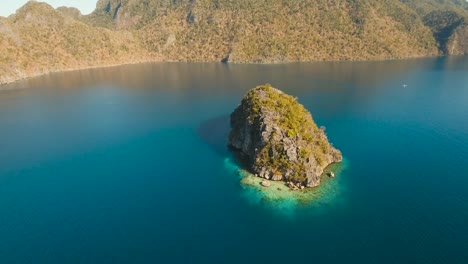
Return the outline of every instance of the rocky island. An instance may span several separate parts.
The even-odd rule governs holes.
[[[319,128],[312,119],[312,115],[293,97],[267,84],[254,88],[247,93],[240,104],[231,115],[231,130],[228,145],[236,154],[243,167],[253,175],[266,180],[284,182],[292,191],[320,185],[322,175],[326,167],[333,163],[342,162],[342,153],[329,143],[323,128]],[[270,181],[260,182],[265,188],[270,186]]]

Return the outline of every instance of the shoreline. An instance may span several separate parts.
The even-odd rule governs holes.
[[[241,178],[240,183],[243,188],[251,188],[264,200],[272,202],[278,202],[287,201],[299,204],[308,204],[318,200],[326,194],[335,193],[337,191],[334,185],[338,183],[336,178],[330,178],[328,175],[329,172],[334,172],[339,177],[341,177],[346,167],[346,163],[341,162],[331,164],[326,168],[321,176],[322,182],[319,186],[313,187],[308,187],[301,190],[291,190],[284,181],[278,181],[266,180],[263,178],[258,177],[240,168],[239,174]],[[270,185],[267,187],[262,186],[262,182],[267,181]]]
[[[63,69],[51,70],[46,72],[28,75],[29,76],[19,77],[14,77],[9,80],[1,82],[0,80],[0,91],[5,90],[9,90],[4,88],[6,85],[15,83],[20,81],[29,79],[49,75],[47,74],[59,73],[63,73],[84,70],[93,69],[106,68],[110,68],[128,65],[133,65],[147,63],[164,62],[166,61],[160,60],[143,60],[139,61],[121,63],[117,63],[97,65],[90,66],[76,67]]]
[[[304,61],[300,61],[256,62],[225,62],[209,60],[203,61],[204,60],[196,61],[198,60],[191,61],[163,59],[157,59],[141,60],[129,62],[106,64],[95,65],[52,70],[46,72],[28,75],[21,77],[13,77],[4,81],[0,81],[0,91],[7,90],[5,86],[13,83],[32,78],[39,77],[55,73],[63,73],[83,70],[105,68],[119,67],[120,66],[141,64],[148,63],[159,63],[163,62],[180,63],[180,62],[187,63],[213,63],[230,65],[282,65],[298,63],[309,63],[332,62],[380,62],[404,60],[411,60],[435,58],[456,57],[462,57],[468,55],[436,55],[430,56],[417,56],[397,58],[377,59],[373,59],[365,60],[367,59],[345,60],[326,60]]]
[[[305,205],[328,201],[329,202],[336,201],[337,197],[341,191],[341,184],[342,180],[345,176],[345,172],[349,167],[349,161],[344,157],[342,162],[330,164],[324,171],[322,175],[322,183],[318,186],[294,191],[287,187],[285,182],[281,181],[270,181],[270,187],[263,187],[261,184],[265,179],[254,175],[241,168],[232,157],[226,157],[224,161],[224,166],[229,173],[236,176],[238,183],[243,191],[243,196],[252,201],[260,202],[265,201],[274,204],[279,204],[286,203],[292,205]],[[327,176],[328,172],[334,172],[336,177],[334,179]]]

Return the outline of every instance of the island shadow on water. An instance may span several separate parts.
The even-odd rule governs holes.
[[[259,204],[265,204],[277,208],[288,209],[299,206],[321,205],[336,202],[343,187],[340,183],[345,171],[348,166],[348,161],[345,159],[340,163],[333,164],[326,168],[323,174],[320,186],[297,191],[291,191],[283,181],[271,182],[270,187],[263,187],[261,184],[264,179],[257,177],[245,170],[235,153],[231,152],[227,145],[230,129],[230,115],[222,115],[202,122],[198,128],[197,133],[201,140],[209,146],[220,156],[224,158],[224,167],[228,175],[239,180],[242,191],[241,195],[247,199],[250,203]],[[327,176],[329,172],[335,172],[335,177],[333,179]]]
[[[200,124],[197,131],[198,136],[208,145],[219,155],[224,157],[229,155],[229,150],[227,146],[227,142],[230,130],[230,115],[223,115],[205,121]]]

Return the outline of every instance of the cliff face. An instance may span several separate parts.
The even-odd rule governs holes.
[[[468,54],[468,22],[465,22],[465,23],[458,26],[449,40],[447,44],[447,50],[448,54],[453,55],[464,55]]]
[[[429,13],[423,17],[424,24],[432,30],[434,37],[438,44],[439,48],[443,54],[450,55],[455,55],[468,54],[467,44],[466,43],[468,40],[466,32],[467,32],[467,28],[466,17],[459,13],[454,11],[443,11],[437,10]]]
[[[247,93],[240,105],[231,115],[231,131],[228,145],[234,150],[250,172],[263,178],[278,181],[290,181],[303,186],[315,187],[319,185],[321,176],[325,168],[332,163],[342,161],[341,152],[333,147],[328,141],[323,129],[318,128],[314,122],[310,113],[292,97],[268,85],[256,87]]]

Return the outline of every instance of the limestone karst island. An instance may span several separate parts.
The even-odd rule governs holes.
[[[0,264],[308,264],[468,264],[468,0],[0,0]]]
[[[331,164],[342,161],[342,153],[329,143],[323,128],[319,128],[312,119],[312,115],[293,97],[267,84],[252,89],[246,94],[241,103],[231,115],[231,129],[228,145],[235,153],[241,165],[254,176],[264,179],[260,182],[254,180],[253,184],[259,184],[266,188],[272,186],[269,180],[283,182],[286,187],[293,191],[301,190],[307,187],[315,187],[319,185],[325,168]],[[329,176],[333,176],[335,172],[329,172]],[[275,187],[279,192],[283,189]]]

